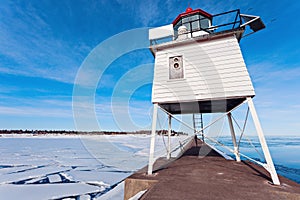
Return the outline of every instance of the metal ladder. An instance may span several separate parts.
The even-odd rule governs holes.
[[[193,113],[193,122],[194,132],[195,134],[199,134],[202,136],[202,140],[204,143],[204,134],[202,128],[203,130],[203,118],[202,113]]]

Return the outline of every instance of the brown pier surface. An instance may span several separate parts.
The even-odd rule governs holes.
[[[165,165],[164,168],[156,170],[152,176],[146,175],[147,166],[144,168],[132,175],[125,180],[125,191],[124,200],[133,196],[138,192],[147,189],[147,192],[139,199],[146,200],[153,200],[196,199],[286,199],[300,199],[300,185],[284,177],[280,176],[281,186],[275,186],[270,184],[271,180],[269,173],[264,168],[249,162],[237,162],[224,159],[221,155],[206,145],[198,141],[198,147],[193,141],[190,145],[189,149],[178,159]],[[164,159],[160,159],[156,161],[156,166],[166,161]]]

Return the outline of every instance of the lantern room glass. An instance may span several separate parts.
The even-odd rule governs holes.
[[[199,13],[195,13],[197,14],[188,15],[188,16],[181,17],[178,21],[174,26],[174,32],[176,37],[178,34],[178,28],[183,25],[186,26],[188,33],[189,33],[202,30],[207,31],[208,31],[207,29],[209,28],[210,24],[210,19],[206,17],[205,17]]]

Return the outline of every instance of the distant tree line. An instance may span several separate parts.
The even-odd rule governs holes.
[[[115,131],[80,131],[60,130],[27,130],[29,129],[24,130],[20,129],[21,130],[0,130],[0,134],[24,134],[43,135],[51,134],[62,135],[117,135],[136,134],[151,134],[151,131],[149,130],[142,130],[129,132]],[[159,135],[168,135],[168,130],[159,130],[155,132]],[[173,130],[172,129],[171,134],[172,136],[179,135],[186,135],[186,133],[181,132],[177,132]]]

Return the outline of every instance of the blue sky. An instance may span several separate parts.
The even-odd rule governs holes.
[[[261,16],[267,28],[242,40],[240,44],[248,69],[256,90],[255,103],[266,135],[294,135],[299,134],[300,125],[298,116],[300,109],[300,40],[298,39],[300,2],[295,1],[288,3],[277,0],[273,1],[269,0],[259,1],[250,0],[246,1],[222,0],[181,1],[171,0],[163,1],[83,1],[75,0],[49,1],[5,1],[1,0],[0,6],[0,129],[60,129],[73,130],[77,128],[73,118],[72,105],[74,83],[79,70],[85,60],[96,47],[106,40],[121,32],[137,28],[162,26],[171,23],[177,15],[185,11],[189,2],[192,8],[200,8],[210,13],[214,14],[239,8],[242,13]],[[151,53],[146,49],[139,49],[125,54],[115,59],[106,69],[98,83],[95,93],[96,116],[103,130],[126,130],[147,128],[151,121],[151,85],[148,81],[152,75],[153,59]],[[139,81],[147,73],[147,80],[130,92],[129,104],[122,95],[125,89],[119,86],[125,78],[135,81]],[[126,127],[127,121],[121,121],[128,115],[135,127]],[[110,48],[118,48],[115,44]]]

